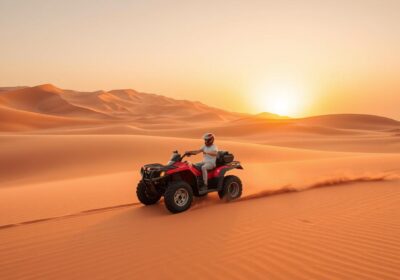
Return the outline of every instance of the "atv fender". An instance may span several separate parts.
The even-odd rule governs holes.
[[[240,163],[237,163],[235,164],[222,169],[219,174],[218,183],[218,190],[221,190],[223,186],[223,182],[226,172],[227,172],[233,169],[243,169],[243,168]]]

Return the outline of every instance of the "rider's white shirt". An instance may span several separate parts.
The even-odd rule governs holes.
[[[203,154],[203,162],[206,163],[212,163],[214,166],[216,163],[216,156],[211,156],[207,154]],[[204,152],[218,152],[218,150],[217,146],[213,144],[214,145],[208,146],[205,145],[201,147],[201,150]]]

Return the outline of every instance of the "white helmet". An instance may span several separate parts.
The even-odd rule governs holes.
[[[213,134],[211,133],[207,133],[203,135],[203,139],[204,139],[206,147],[207,146],[211,146],[214,142],[214,138],[215,138]]]

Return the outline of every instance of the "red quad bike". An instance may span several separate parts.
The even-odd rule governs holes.
[[[218,192],[219,198],[229,201],[239,198],[242,193],[242,185],[241,181],[237,176],[231,175],[225,176],[228,171],[234,169],[243,169],[239,161],[233,161],[234,156],[228,152],[224,151],[218,152],[216,164],[216,168],[208,171],[208,190],[199,191],[203,183],[201,165],[192,164],[182,160],[187,156],[193,155],[190,151],[181,156],[178,151],[174,151],[170,160],[167,165],[157,164],[159,163],[144,165],[141,169],[142,178],[138,184],[136,193],[140,202],[146,205],[151,205],[157,203],[163,195],[166,208],[173,213],[177,213],[182,212],[190,208],[194,196],[198,197],[207,195],[210,192]]]

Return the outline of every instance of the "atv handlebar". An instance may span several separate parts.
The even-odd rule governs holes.
[[[187,155],[188,157],[194,154],[193,151],[189,151],[185,152],[182,156],[176,149],[175,152],[174,150],[171,158],[170,157],[169,164],[172,164],[174,162],[181,162]]]
[[[192,151],[186,151],[181,157],[180,159],[182,162],[183,158],[193,156],[191,155],[195,155],[196,154]]]
[[[181,160],[185,157],[187,157],[185,156],[189,157],[193,155],[193,153],[189,151],[190,152],[186,152],[182,155]]]

